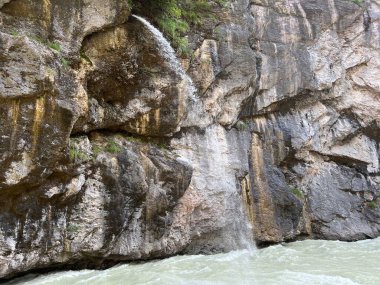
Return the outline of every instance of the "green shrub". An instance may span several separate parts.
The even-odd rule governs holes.
[[[20,35],[18,31],[16,30],[12,30],[11,35],[15,37],[19,36]]]
[[[95,156],[99,155],[102,151],[102,148],[101,147],[97,145],[93,145],[92,147],[92,151]]]
[[[56,42],[52,42],[48,41],[47,44],[48,47],[58,52],[61,52],[61,48],[60,44]]]
[[[300,189],[296,188],[291,188],[291,192],[297,197],[300,199],[303,199],[304,198],[304,194],[303,193]]]
[[[371,201],[367,202],[367,206],[372,209],[375,209],[378,205],[377,201],[375,200],[373,201]]]
[[[35,35],[29,35],[28,37],[32,40],[39,43],[44,45],[58,52],[59,53],[61,52],[61,48],[60,44],[56,42],[52,42],[48,40],[47,40]]]
[[[79,162],[89,160],[89,158],[90,158],[88,154],[81,150],[77,149],[75,145],[71,145],[70,148],[69,153],[71,161],[75,162]]]
[[[135,0],[131,3],[138,14],[145,16],[153,20],[154,24],[158,25],[161,31],[169,38],[180,55],[187,56],[190,54],[190,49],[188,45],[188,41],[185,35],[189,30],[191,26],[201,25],[204,18],[215,18],[215,15],[212,15],[212,4],[225,5],[228,0],[215,0],[213,1],[205,0]]]
[[[105,149],[108,152],[112,154],[116,154],[121,152],[122,150],[122,149],[119,144],[118,144],[114,141],[113,140],[109,140]]]
[[[142,139],[138,137],[129,136],[125,136],[126,140],[130,142],[141,143],[142,141]]]
[[[69,67],[69,63],[68,60],[62,57],[61,60],[62,65],[66,67]]]
[[[90,59],[83,50],[80,50],[80,57],[86,61],[87,61],[92,64],[91,60]]]
[[[363,4],[363,0],[351,0],[352,2],[360,6],[361,5]]]

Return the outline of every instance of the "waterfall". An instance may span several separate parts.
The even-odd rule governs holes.
[[[222,199],[221,204],[225,203],[229,207],[235,209],[235,216],[238,221],[231,221],[232,226],[227,229],[223,237],[226,242],[226,249],[248,248],[251,253],[255,251],[255,246],[253,242],[253,234],[251,222],[253,214],[247,210],[251,207],[247,201],[253,198],[244,196],[244,201],[241,201],[240,197],[236,195],[235,183],[229,184],[236,179],[236,174],[234,170],[229,171],[228,169],[238,169],[242,163],[240,159],[235,159],[241,156],[237,153],[231,154],[228,147],[227,135],[222,127],[215,127],[209,128],[204,137],[188,137],[189,141],[178,142],[180,146],[187,145],[189,147],[183,147],[176,153],[183,159],[190,162],[195,168],[202,169],[202,165],[215,165],[210,169],[205,168],[216,181],[203,181],[204,177],[195,171],[192,178],[194,188],[207,195],[215,195]],[[195,125],[199,125],[203,110],[202,100],[194,98],[195,88],[191,78],[187,75],[178,59],[174,50],[168,41],[160,31],[145,19],[136,15],[131,15],[141,22],[152,34],[158,46],[159,52],[166,62],[181,78],[189,99],[193,99],[186,105],[191,111],[183,122]],[[251,192],[249,178],[247,177],[242,192],[246,195]],[[199,157],[197,152],[193,153],[192,150],[194,145],[201,149],[200,153],[208,153],[208,155]],[[230,166],[231,160],[237,163],[236,167]],[[239,209],[242,202],[247,209]],[[202,118],[207,124],[212,122],[207,119]],[[247,141],[246,149],[249,149],[249,142]],[[241,139],[239,143],[236,140],[236,145],[241,145]],[[248,167],[248,161],[244,164]],[[220,213],[222,216],[223,210]],[[213,200],[218,199],[214,197]]]
[[[196,89],[191,78],[187,75],[178,59],[174,50],[169,42],[160,31],[149,22],[145,19],[141,17],[136,15],[131,15],[138,20],[151,32],[154,37],[159,48],[160,55],[163,57],[170,66],[181,78],[184,81],[188,91],[189,98],[195,100],[195,93]]]

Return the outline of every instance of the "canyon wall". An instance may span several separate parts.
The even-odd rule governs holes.
[[[214,17],[210,16],[187,34],[193,54],[180,65],[162,38],[146,23],[133,16],[127,1],[109,0],[62,1],[58,0],[0,0],[0,278],[7,278],[32,270],[51,268],[100,268],[117,262],[161,258],[177,254],[214,253],[249,247],[253,242],[262,245],[304,238],[336,239],[349,241],[380,236],[380,171],[379,167],[380,115],[380,2],[373,0],[361,1],[339,0],[244,0],[228,1],[225,6],[213,5]]]

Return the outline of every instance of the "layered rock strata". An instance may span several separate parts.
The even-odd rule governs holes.
[[[31,270],[62,267],[98,267],[120,261],[144,260],[185,253],[191,254],[221,252],[250,246],[254,240],[258,244],[274,243],[307,237],[353,241],[380,236],[379,144],[380,84],[380,7],[378,1],[312,0],[277,1],[271,0],[230,0],[225,7],[213,5],[215,16],[205,19],[202,27],[194,27],[188,36],[192,50],[192,58],[183,64],[193,83],[169,61],[160,41],[144,23],[133,17],[126,1],[0,0],[0,224],[0,278],[8,278]]]

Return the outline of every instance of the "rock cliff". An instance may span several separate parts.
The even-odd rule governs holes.
[[[99,267],[121,261],[143,260],[185,253],[191,254],[221,252],[249,246],[253,240],[259,245],[304,238],[336,239],[349,241],[380,236],[380,170],[379,166],[380,116],[380,4],[375,0],[358,1],[344,0],[242,0],[228,1],[225,7],[216,5],[212,8],[221,17],[205,19],[202,26],[193,28],[188,36],[192,50],[191,60],[183,60],[181,66],[168,45],[149,24],[133,16],[127,1],[111,0],[62,1],[58,0],[0,0],[0,279],[37,269]]]

